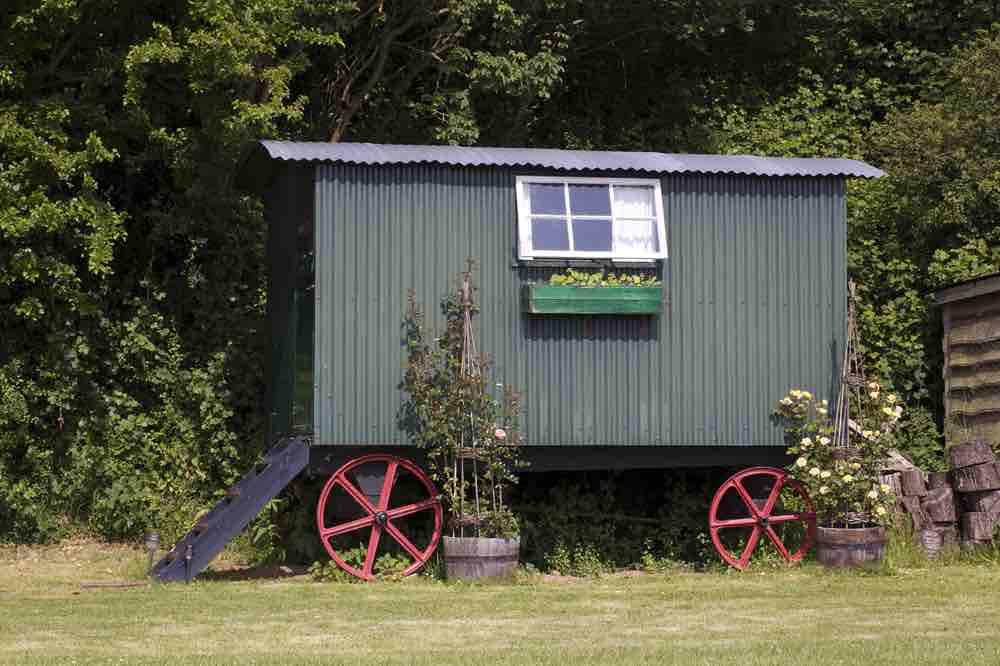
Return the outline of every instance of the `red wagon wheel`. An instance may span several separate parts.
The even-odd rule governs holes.
[[[815,535],[816,517],[814,506],[804,486],[781,469],[768,467],[752,467],[736,473],[720,486],[713,499],[709,514],[709,524],[712,541],[721,558],[735,568],[743,570],[748,566],[751,556],[765,534],[780,555],[789,562],[799,562],[808,551]],[[800,539],[797,549],[789,548],[779,531],[791,534],[791,527],[797,527]],[[737,538],[738,552],[733,552],[730,536]],[[745,542],[738,538],[746,534]]]
[[[392,540],[414,561],[401,572],[404,577],[413,574],[425,565],[437,546],[442,532],[443,513],[439,493],[425,473],[411,461],[385,454],[372,454],[351,460],[338,469],[326,482],[317,505],[317,525],[324,548],[337,565],[354,576],[367,580],[375,579],[374,569],[381,545],[385,551],[386,541]],[[363,563],[360,568],[347,562],[334,540],[340,538],[363,537],[365,530],[368,534]],[[357,517],[327,525],[328,509],[335,509],[333,499],[335,491],[341,491],[338,497],[340,508],[346,507]],[[408,523],[432,513],[433,527],[428,536],[425,529],[424,543],[415,544],[417,531],[409,528]],[[402,474],[409,476],[406,503],[390,508],[393,492],[399,490]]]

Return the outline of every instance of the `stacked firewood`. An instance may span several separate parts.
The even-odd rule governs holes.
[[[886,463],[883,481],[891,486],[897,498],[900,510],[909,516],[921,542],[930,554],[935,554],[943,546],[958,544],[959,537],[955,496],[947,473],[925,473],[899,453],[892,451]]]
[[[953,487],[960,497],[960,503],[963,511],[960,517],[963,546],[974,547],[992,543],[995,528],[1000,521],[1000,464],[990,446],[985,441],[973,441],[952,446],[949,450],[949,458],[953,469],[951,473]]]

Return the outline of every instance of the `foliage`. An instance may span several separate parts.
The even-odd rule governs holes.
[[[642,274],[614,273],[606,274],[604,270],[597,272],[586,272],[568,268],[564,274],[554,274],[549,279],[549,284],[555,285],[593,287],[623,286],[630,287],[646,287],[659,286],[663,283],[654,276]]]
[[[719,560],[709,537],[705,512],[714,492],[733,470],[713,469],[709,470],[664,470],[575,473],[530,473],[530,482],[519,484],[515,507],[522,516],[522,543],[525,559],[545,569],[554,568],[563,574],[580,575],[582,570],[596,571],[640,566],[645,562],[683,562],[704,568]]]
[[[478,521],[476,536],[511,538],[519,533],[518,523],[504,498],[517,478],[520,442],[518,428],[520,397],[511,386],[503,386],[503,396],[497,399],[490,391],[490,359],[484,355],[467,359],[463,368],[465,313],[467,307],[472,321],[479,310],[471,280],[471,271],[463,275],[468,304],[461,291],[442,298],[441,308],[446,328],[432,347],[428,342],[422,313],[411,290],[409,297],[409,308],[403,325],[407,356],[406,367],[400,389],[407,395],[400,411],[400,425],[414,443],[428,452],[432,477],[442,485],[444,502],[452,517],[452,530],[462,532],[458,520],[473,514]],[[471,453],[475,457],[472,465],[466,457]],[[469,364],[476,364],[474,372],[469,372]]]
[[[848,427],[846,441],[843,433],[837,433],[830,417],[827,401],[817,400],[807,391],[793,389],[778,402],[772,416],[784,428],[788,454],[797,458],[788,468],[791,475],[805,486],[816,508],[818,522],[826,526],[866,524],[884,524],[889,520],[893,497],[889,486],[881,483],[882,468],[903,410],[896,395],[882,391],[877,381],[868,382],[862,400],[849,399],[849,415],[858,431]]]
[[[567,547],[564,543],[558,542],[545,556],[545,566],[551,573],[565,575],[582,577],[595,576],[609,572],[612,568],[611,564],[604,558],[594,545],[588,544],[579,544],[571,548]]]
[[[376,558],[373,568],[377,580],[399,580],[403,571],[410,565],[411,561],[402,555],[389,552],[384,552]],[[331,560],[314,562],[309,568],[309,573],[316,582],[356,583],[363,580],[340,568],[338,564]],[[365,544],[360,544],[354,548],[348,549],[340,554],[347,564],[357,569],[363,569],[367,551]]]

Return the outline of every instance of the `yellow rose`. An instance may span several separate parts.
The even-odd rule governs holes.
[[[821,471],[818,467],[814,467],[809,470],[809,474],[812,476],[819,476],[819,475]]]
[[[823,470],[820,474],[820,478],[826,479],[830,477],[832,473],[828,470]]]
[[[822,494],[826,494],[830,492],[829,491],[830,489],[826,486],[824,485],[819,488],[819,492]]]
[[[877,499],[879,494],[877,490],[873,489],[867,493],[867,497],[873,500]]]
[[[896,402],[897,398],[896,394],[890,394],[886,397],[886,401],[890,404],[892,404]]]
[[[850,464],[851,469],[855,471],[860,470],[861,466],[860,463],[855,462]]]
[[[850,483],[854,481],[854,477],[853,476],[849,474],[845,474],[842,478],[843,482],[848,483]]]
[[[881,506],[880,506],[876,508],[876,514],[880,516],[885,515],[886,511],[885,507]]]
[[[879,488],[884,493],[888,493],[891,491],[891,487],[887,484],[881,484]]]
[[[819,438],[819,442],[824,446],[825,446],[829,445],[831,441],[828,437],[823,436]]]

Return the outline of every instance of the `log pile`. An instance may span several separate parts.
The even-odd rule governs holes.
[[[995,528],[1000,521],[1000,464],[990,446],[985,441],[973,441],[952,446],[948,451],[949,459],[952,467],[951,478],[954,489],[959,494],[962,511],[960,521],[963,547],[975,547],[992,543]]]
[[[956,545],[959,540],[958,519],[955,496],[947,473],[925,473],[904,456],[892,450],[884,466],[883,482],[890,486],[897,498],[899,510],[909,516],[922,544],[933,557],[942,546]]]

